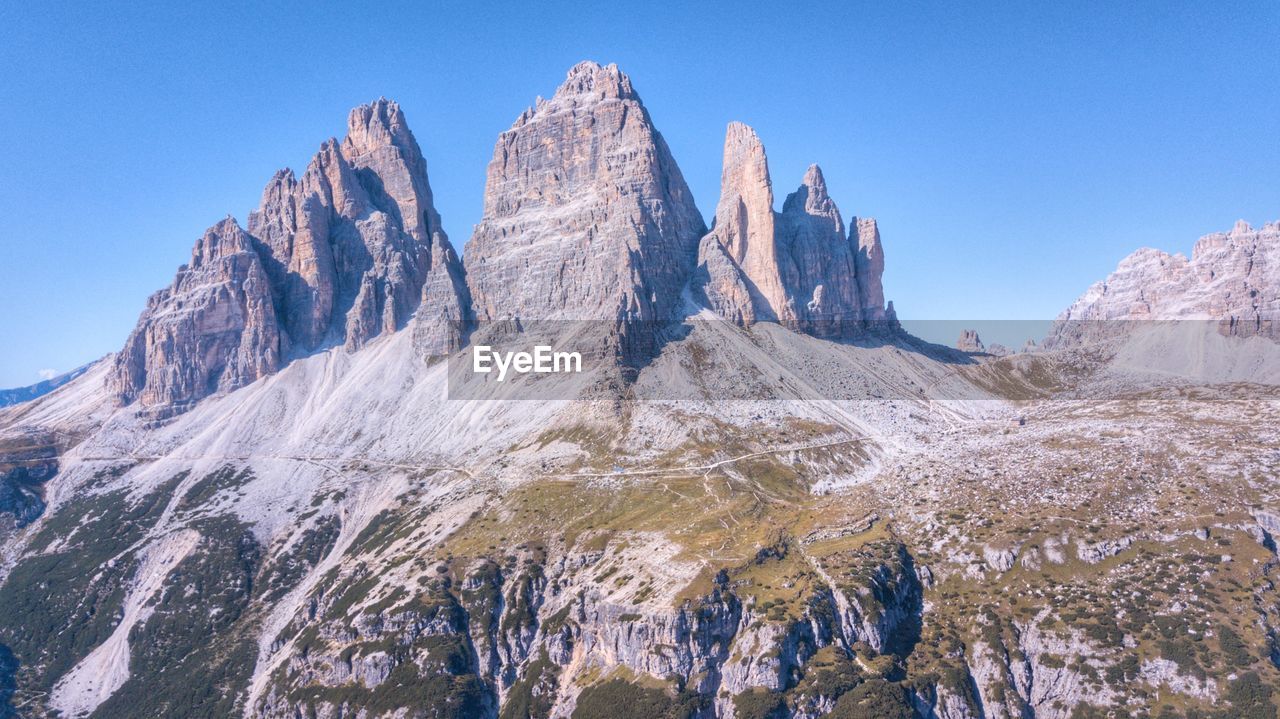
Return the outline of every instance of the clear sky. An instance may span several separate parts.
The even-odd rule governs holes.
[[[1200,234],[1229,228],[1238,217],[1257,224],[1280,216],[1280,2],[1163,2],[802,3],[378,3],[218,4],[201,9],[158,4],[3,3],[0,7],[0,336],[0,387],[34,383],[42,369],[66,370],[120,347],[151,292],[169,283],[203,229],[230,213],[243,222],[273,171],[288,165],[300,171],[325,138],[343,133],[348,109],[383,95],[400,101],[427,157],[438,207],[455,246],[463,246],[481,212],[485,169],[497,137],[538,94],[550,95],[571,65],[584,59],[618,63],[629,74],[679,163],[708,222],[716,204],[724,127],[731,119],[753,124],[767,146],[779,205],[812,161],[820,163],[842,212],[879,218],[887,258],[886,291],[904,318],[976,320],[1051,318],[1127,253],[1143,244],[1186,253]]]

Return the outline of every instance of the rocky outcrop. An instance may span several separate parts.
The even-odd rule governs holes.
[[[194,248],[191,262],[180,269],[172,285],[151,296],[136,328],[117,357],[109,385],[123,402],[138,400],[145,406],[179,409],[206,395],[233,390],[280,368],[282,361],[282,340],[268,276],[249,236],[229,217],[208,230]]]
[[[753,130],[744,124],[733,122],[728,127],[724,144],[721,193],[715,216],[715,226],[699,243],[700,279],[704,279],[703,291],[709,306],[726,318],[746,324],[756,321],[779,321],[794,323],[797,317],[794,303],[789,299],[784,277],[795,269],[779,263],[773,193],[764,147]]]
[[[851,226],[851,244],[856,235],[855,268],[859,290],[860,306],[864,320],[886,329],[893,330],[896,326],[896,316],[891,302],[886,303],[883,288],[882,278],[885,267],[884,254],[877,223],[874,218],[855,218]]]
[[[59,469],[59,449],[56,436],[33,428],[0,439],[0,516],[7,514],[12,516],[16,526],[21,527],[31,523],[43,513],[45,505],[42,485],[56,475]]]
[[[975,353],[982,353],[987,350],[976,329],[963,329],[956,343],[956,348],[964,352]]]
[[[713,229],[700,241],[694,285],[704,303],[720,316],[746,327],[757,321],[776,321],[790,328],[825,337],[853,337],[892,317],[885,304],[881,279],[885,261],[875,220],[855,219],[848,232],[817,164],[808,169],[798,189],[785,198],[782,213],[774,212],[772,186],[764,148],[754,130],[740,123],[730,123],[726,134],[721,193]]]
[[[283,327],[295,351],[306,352],[337,342],[355,349],[377,336],[401,328],[421,305],[423,317],[465,320],[468,303],[462,268],[435,212],[424,159],[397,103],[382,100],[351,111],[346,139],[326,141],[299,180],[288,170],[279,172],[265,188],[260,208],[249,216],[249,232],[263,244]],[[442,354],[456,348],[447,335],[424,333],[424,354]]]
[[[351,111],[346,140],[325,142],[300,179],[291,170],[281,170],[268,182],[259,208],[250,215],[247,232],[230,217],[211,228],[197,244],[190,263],[181,268],[172,286],[153,296],[122,352],[117,355],[109,387],[124,404],[137,400],[157,416],[169,415],[208,395],[231,391],[278,370],[289,358],[335,344],[354,349],[378,336],[404,327],[417,309],[415,337],[423,355],[448,353],[461,345],[469,304],[462,268],[434,209],[423,156],[396,103],[383,100]]]
[[[540,100],[499,137],[488,171],[483,215],[467,249],[468,275],[477,321],[594,320],[621,341],[613,343],[623,359],[634,359],[652,350],[651,326],[676,317],[704,226],[680,171],[627,76],[615,66],[585,62],[575,66],[550,100]]]
[[[1120,553],[1132,546],[1135,540],[1134,536],[1126,535],[1120,537],[1093,542],[1081,539],[1077,541],[1077,556],[1082,560],[1091,564],[1096,564]]]
[[[602,575],[601,552],[548,556],[519,549],[503,563],[487,560],[471,562],[455,582],[442,564],[411,602],[378,601],[377,608],[350,612],[349,590],[359,591],[367,579],[361,569],[316,593],[306,612],[299,614],[284,636],[308,637],[306,651],[293,651],[253,710],[257,716],[340,716],[378,697],[389,697],[411,677],[417,677],[438,703],[471,708],[476,716],[525,716],[523,707],[542,706],[526,715],[548,717],[585,716],[575,710],[583,686],[600,676],[637,676],[652,682],[670,682],[704,698],[698,717],[736,717],[737,696],[793,696],[799,717],[829,713],[840,685],[803,677],[831,664],[811,662],[822,647],[849,672],[859,672],[856,662],[877,662],[878,651],[911,651],[902,641],[922,613],[921,590],[905,547],[892,542],[852,564],[836,561],[827,566],[841,586],[820,585],[796,607],[794,616],[779,615],[780,608],[743,595],[727,571],[717,574],[705,593],[678,604],[612,601],[606,586],[589,578]],[[785,544],[763,550],[756,563],[779,560],[788,551]]]
[[[1135,321],[1166,320],[1213,321],[1221,334],[1245,337],[1256,335],[1280,338],[1280,222],[1269,223],[1259,230],[1240,220],[1230,232],[1209,234],[1196,241],[1191,258],[1150,248],[1140,249],[1122,260],[1110,276],[1092,286],[1058,317],[1046,343],[1049,347],[1110,336]]]

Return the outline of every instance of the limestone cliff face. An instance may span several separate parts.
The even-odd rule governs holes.
[[[1093,285],[1058,317],[1047,343],[1050,347],[1077,340],[1102,337],[1135,320],[1207,320],[1217,322],[1220,333],[1236,336],[1260,335],[1280,338],[1280,222],[1272,222],[1257,230],[1241,220],[1229,231],[1202,236],[1194,246],[1191,258],[1150,248],[1141,248],[1122,260],[1115,271],[1104,280]]]
[[[820,168],[815,164],[808,169],[799,188],[785,198],[782,213],[774,212],[772,186],[764,148],[755,132],[741,123],[730,123],[726,136],[721,194],[714,227],[700,242],[695,286],[707,306],[726,319],[745,326],[757,321],[776,321],[794,329],[825,337],[855,337],[891,317],[884,300],[881,277],[885,263],[875,220],[857,218],[847,232],[841,214],[829,194]]]
[[[249,231],[265,244],[284,327],[296,351],[309,351],[337,341],[355,349],[373,338],[403,326],[421,302],[432,317],[443,311],[461,320],[467,304],[462,269],[433,206],[426,163],[398,105],[382,100],[351,111],[345,141],[327,140],[299,181],[290,170],[278,173],[265,190],[260,208],[250,216]],[[427,353],[442,353],[454,348],[447,346],[426,347]]]
[[[540,100],[499,137],[488,171],[483,216],[467,248],[468,277],[477,320],[607,320],[621,329],[674,318],[680,306],[680,295],[692,270],[697,241],[705,229],[683,176],[626,75],[614,67],[585,62],[573,67],[551,100]],[[623,348],[623,352],[644,351],[643,347]]]
[[[880,325],[897,323],[892,307],[892,302],[885,303],[882,278],[885,267],[885,259],[877,223],[874,218],[856,218],[851,227],[850,243],[856,243],[855,270],[858,281],[860,304],[864,318],[874,324]]]
[[[787,292],[784,276],[795,272],[790,265],[780,266],[772,186],[763,145],[754,131],[746,125],[735,122],[729,125],[725,139],[721,192],[713,229],[701,240],[699,248],[699,264],[707,267],[706,273],[710,280],[704,290],[710,305],[724,316],[748,324],[753,321],[794,321],[797,312]],[[719,260],[720,256],[727,257],[728,265]]]
[[[789,275],[787,284],[795,305],[803,304],[799,313],[801,329],[822,336],[848,336],[856,333],[862,323],[863,315],[856,261],[856,241],[847,238],[840,212],[828,194],[824,178],[819,167],[813,164],[805,174],[801,186],[786,199],[781,217],[782,248],[790,257],[789,265],[795,269]]]
[[[208,395],[233,390],[277,370],[288,358],[338,343],[354,350],[375,337],[404,327],[418,310],[414,331],[423,355],[444,354],[460,346],[469,305],[463,270],[434,209],[423,156],[396,103],[382,100],[351,111],[346,140],[325,142],[300,179],[290,170],[281,170],[268,182],[259,208],[250,215],[247,232],[229,219],[212,228],[197,245],[190,265],[181,270],[172,287],[152,297],[125,349],[116,357],[110,388],[124,404],[137,400],[163,416]]]
[[[178,407],[215,392],[232,390],[277,370],[281,364],[281,338],[267,274],[249,236],[229,217],[206,231],[194,248],[191,262],[180,269],[172,285],[150,297],[139,323],[116,360],[110,386],[124,402],[140,400],[144,405]]]
[[[735,590],[728,572],[717,574],[708,592],[675,606],[611,599],[608,591],[590,581],[607,565],[601,552],[549,556],[516,550],[508,563],[480,560],[463,569],[457,581],[430,577],[417,600],[349,620],[337,613],[343,595],[323,593],[311,606],[309,617],[297,616],[286,632],[315,637],[304,652],[294,652],[271,679],[251,713],[265,717],[345,717],[338,689],[355,683],[375,693],[388,691],[402,677],[419,672],[446,687],[453,702],[471,709],[467,716],[599,717],[583,699],[592,692],[587,677],[635,675],[673,681],[686,691],[676,702],[701,694],[698,710],[684,715],[710,718],[744,716],[736,704],[755,691],[795,695],[793,710],[779,709],[768,716],[815,717],[829,715],[834,704],[833,687],[801,685],[800,677],[830,663],[811,662],[821,650],[848,663],[847,652],[892,653],[912,644],[924,604],[912,557],[902,548],[886,546],[883,558],[858,557],[861,585],[852,580],[839,587],[823,586],[805,597],[797,616],[782,619]]]

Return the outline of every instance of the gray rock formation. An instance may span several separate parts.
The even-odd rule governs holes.
[[[713,229],[699,243],[699,279],[703,281],[703,293],[709,306],[726,318],[746,324],[756,321],[781,321],[792,325],[797,317],[795,308],[788,295],[784,277],[793,267],[780,265],[772,188],[764,148],[753,130],[743,123],[729,123],[724,144],[721,193]]]
[[[617,344],[623,358],[637,357],[652,349],[644,325],[674,319],[680,308],[680,295],[692,269],[697,242],[705,228],[683,176],[626,75],[615,66],[585,62],[575,66],[550,100],[540,100],[499,137],[488,171],[483,216],[467,248],[468,275],[477,321],[600,320],[611,333],[630,338]]]
[[[1167,320],[1215,321],[1221,333],[1233,336],[1259,335],[1280,338],[1280,222],[1269,223],[1259,230],[1240,220],[1229,233],[1212,233],[1197,240],[1191,258],[1150,248],[1140,249],[1125,258],[1108,278],[1092,286],[1058,317],[1046,344],[1050,347],[1084,339],[1095,339],[1115,333],[1134,321]]]
[[[351,111],[345,141],[327,140],[299,180],[289,169],[279,172],[265,188],[260,208],[249,216],[249,232],[261,240],[270,259],[268,264],[284,328],[295,352],[306,352],[336,342],[355,349],[376,336],[402,327],[421,302],[425,314],[464,320],[467,301],[461,266],[433,206],[425,161],[397,103],[381,100]],[[440,338],[441,343],[422,347],[426,354],[438,354],[457,348]],[[436,341],[430,332],[423,337]]]
[[[351,112],[345,141],[327,140],[299,180],[290,169],[278,172],[266,187],[259,209],[250,214],[247,233],[229,218],[209,230],[196,246],[191,263],[180,270],[172,286],[153,296],[123,351],[117,355],[109,389],[123,402],[139,401],[159,416],[170,414],[209,394],[231,391],[277,370],[288,358],[338,343],[352,350],[380,335],[403,327],[418,309],[414,333],[422,355],[444,354],[461,346],[469,304],[462,267],[434,209],[423,156],[396,103],[380,100]]]
[[[268,276],[250,238],[230,216],[208,230],[194,248],[191,262],[180,269],[172,285],[150,297],[139,323],[116,358],[109,386],[123,402],[141,401],[144,406],[178,410],[201,397],[238,388],[279,369],[282,363],[281,336]]]
[[[977,353],[982,353],[987,350],[976,329],[963,329],[956,343],[956,348],[964,352]]]
[[[731,122],[726,133],[721,193],[713,229],[700,241],[695,286],[705,304],[722,317],[746,327],[756,321],[776,321],[794,329],[825,337],[853,337],[891,316],[884,300],[881,280],[884,264],[878,229],[873,219],[856,219],[848,232],[817,164],[808,169],[799,188],[787,197],[780,213],[774,211],[772,187],[764,147],[751,127]]]

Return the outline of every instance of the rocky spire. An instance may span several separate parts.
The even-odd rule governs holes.
[[[855,218],[850,228],[850,244],[855,248],[855,268],[859,293],[859,303],[865,320],[874,326],[886,322],[893,323],[897,320],[892,311],[892,303],[886,304],[883,289],[882,277],[885,266],[884,254],[877,223],[874,218]]]
[[[462,287],[456,281],[427,283],[431,271],[460,279],[462,271],[435,210],[423,157],[398,105],[384,99],[351,111],[348,121],[348,136],[340,143],[327,140],[298,182],[289,171],[279,173],[266,188],[260,209],[250,215],[249,232],[262,240],[271,256],[270,266],[287,333],[297,351],[309,351],[337,341],[355,349],[372,338],[403,326],[422,300],[423,285]],[[447,294],[427,300],[466,309],[466,299]],[[434,261],[438,256],[446,265],[439,268]]]
[[[960,335],[955,345],[956,348],[964,352],[971,353],[986,353],[986,347],[980,338],[977,330],[967,328],[962,330]]]
[[[692,269],[696,244],[705,228],[682,175],[626,75],[615,66],[585,62],[575,66],[550,100],[540,100],[499,137],[488,170],[483,216],[467,248],[468,276],[477,320],[606,320],[624,326],[666,321],[679,312],[681,291]],[[624,356],[647,351],[641,346],[621,348]]]
[[[856,273],[854,250],[845,234],[844,224],[838,209],[830,197],[820,168],[816,165],[810,165],[799,188],[786,199],[781,217],[781,245],[790,256],[795,271],[788,284],[796,304],[800,306],[800,329],[821,336],[844,336],[856,334],[861,324],[860,295]]]
[[[180,271],[174,285],[152,297],[124,351],[118,357],[113,387],[122,401],[177,408],[212,393],[232,390],[276,369],[288,358],[338,343],[354,349],[378,336],[404,327],[417,312],[413,335],[421,354],[443,354],[459,347],[470,305],[461,264],[434,209],[424,158],[397,104],[381,100],[351,111],[345,140],[327,140],[299,179],[290,169],[277,172],[264,190],[259,208],[250,215],[247,233],[230,220],[218,224],[197,245],[191,266]]]
[[[745,125],[731,122],[726,135],[722,189],[713,230],[704,237],[699,247],[699,265],[695,283],[707,305],[726,319],[745,325],[771,319],[793,328],[821,336],[853,336],[868,329],[867,321],[887,317],[880,280],[883,258],[874,221],[856,221],[847,236],[839,210],[831,199],[820,167],[810,165],[799,188],[785,199],[782,213],[775,213],[765,151],[755,133]]]
[[[753,300],[755,317],[760,320],[792,320],[795,315],[794,307],[789,305],[782,268],[779,267],[772,186],[764,148],[754,130],[741,123],[733,122],[728,125],[724,147],[721,192],[713,229],[703,243],[718,243],[727,255],[740,269],[745,279],[745,285]]]

